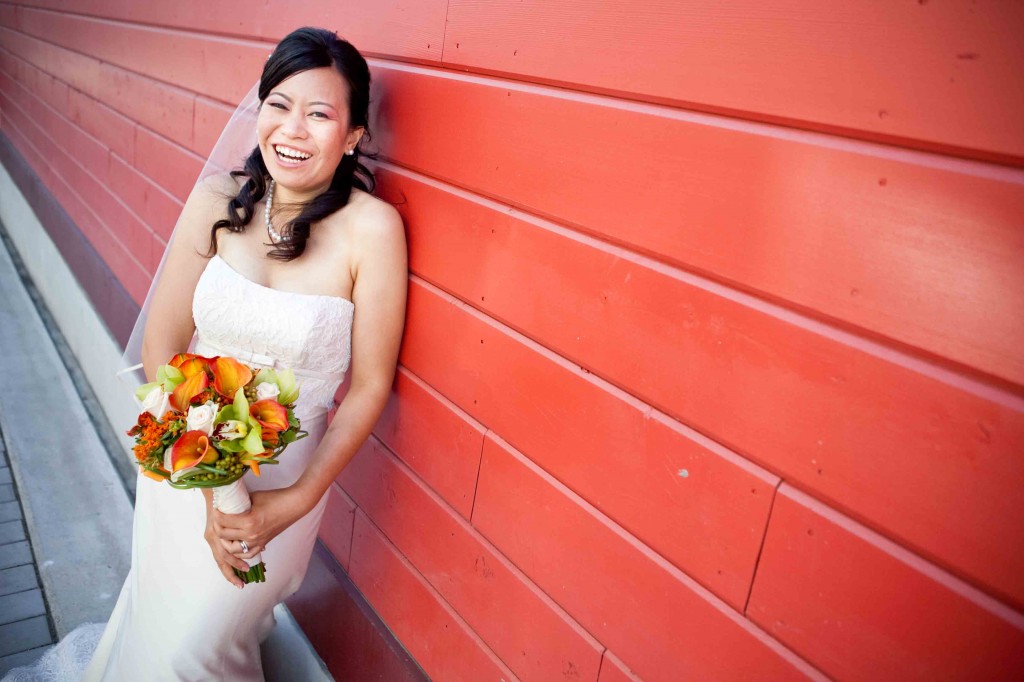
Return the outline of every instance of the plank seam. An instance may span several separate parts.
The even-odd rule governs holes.
[[[473,492],[473,497],[469,519],[468,520],[471,525],[473,522],[473,517],[475,510],[475,504],[477,500],[480,480],[482,469],[482,459],[484,447],[488,435],[492,430],[488,427],[486,427],[481,439],[480,450],[477,465],[477,474]]]
[[[768,531],[770,526],[773,509],[783,480],[779,479],[773,490],[772,495],[764,525],[761,541],[755,559],[752,573],[748,590],[742,611],[743,615],[749,618],[748,610],[757,576],[760,563],[766,541]]]
[[[771,634],[729,604],[721,597],[640,539],[614,519],[541,467],[513,445],[495,433],[491,439],[522,466],[552,489],[582,510],[595,522],[614,535],[681,585],[693,592],[715,610],[809,677],[815,679],[828,679],[809,662]],[[573,617],[569,610],[561,606],[569,616]]]
[[[439,60],[443,65],[444,62],[444,53],[446,45],[448,23],[448,19],[450,8],[450,0],[447,0],[446,7],[443,31],[442,30],[441,53]]]

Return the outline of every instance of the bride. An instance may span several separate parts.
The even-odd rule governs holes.
[[[331,483],[367,438],[390,394],[404,325],[408,276],[406,244],[401,217],[392,206],[372,196],[373,175],[358,162],[358,145],[367,128],[370,76],[366,61],[355,48],[328,30],[305,27],[286,35],[267,60],[255,94],[255,140],[241,170],[217,173],[210,161],[185,204],[143,312],[141,358],[146,381],[154,380],[157,367],[185,349],[203,356],[230,355],[251,366],[292,367],[302,384],[295,412],[309,436],[289,445],[276,465],[244,478],[253,506],[244,514],[226,514],[213,507],[209,490],[179,490],[140,476],[137,486],[131,567],[108,623],[103,628],[83,626],[70,634],[31,671],[14,670],[11,679],[80,679],[70,668],[89,660],[81,679],[92,681],[264,680],[258,647],[273,626],[272,607],[297,590],[306,572]],[[231,568],[248,569],[247,559],[262,552],[267,582],[244,585]],[[328,429],[327,412],[350,364],[352,381]]]

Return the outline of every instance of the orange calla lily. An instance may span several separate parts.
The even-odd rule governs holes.
[[[209,439],[203,431],[193,430],[182,434],[171,448],[170,459],[172,471],[176,472],[186,468],[195,466],[210,456],[210,450],[215,450],[211,447]]]
[[[287,410],[284,406],[272,398],[268,398],[253,403],[250,407],[250,415],[254,418],[264,427],[278,432],[286,430],[289,426]]]
[[[217,358],[211,358],[189,353],[179,353],[173,357],[168,364],[182,372],[183,376],[187,379],[200,372],[205,372]]]
[[[253,373],[249,368],[232,358],[222,356],[214,359],[211,366],[214,377],[214,388],[221,395],[231,400],[238,389],[248,384],[253,379]]]
[[[198,372],[185,380],[175,388],[170,397],[169,401],[172,407],[180,412],[186,412],[190,402],[194,397],[206,389],[209,385],[209,380],[205,372]]]

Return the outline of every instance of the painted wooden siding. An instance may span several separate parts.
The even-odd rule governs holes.
[[[270,3],[258,13],[239,2],[122,3],[105,0],[0,3],[0,125],[138,302],[142,299],[185,195],[235,101],[247,91],[276,39],[305,22],[335,28],[371,58],[381,194],[400,203],[410,242],[409,318],[392,399],[371,438],[332,489],[321,539],[411,653],[435,679],[844,679],[992,679],[1024,666],[1024,522],[1018,498],[1024,477],[1024,116],[1022,5],[1012,2],[558,2]],[[315,641],[326,647],[341,637],[317,622]]]

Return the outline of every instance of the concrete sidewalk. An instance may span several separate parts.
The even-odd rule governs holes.
[[[40,587],[36,566],[28,541],[22,511],[7,458],[2,433],[0,433],[0,677],[12,668],[34,662],[55,640],[53,624]]]
[[[33,661],[53,642],[83,623],[107,621],[130,565],[134,469],[96,400],[38,296],[29,295],[33,285],[0,224],[0,416],[0,432],[9,466],[0,469],[0,540],[0,613],[8,617],[0,617],[0,677],[10,668]],[[282,604],[274,612],[279,624],[262,649],[267,680],[331,680],[324,665]],[[22,610],[8,611],[6,601]]]
[[[58,640],[80,623],[106,621],[130,564],[132,504],[128,492],[117,473],[63,361],[4,244],[0,257],[0,347],[0,427],[42,589]],[[17,621],[7,626],[30,645],[38,640],[20,631],[30,625]]]

